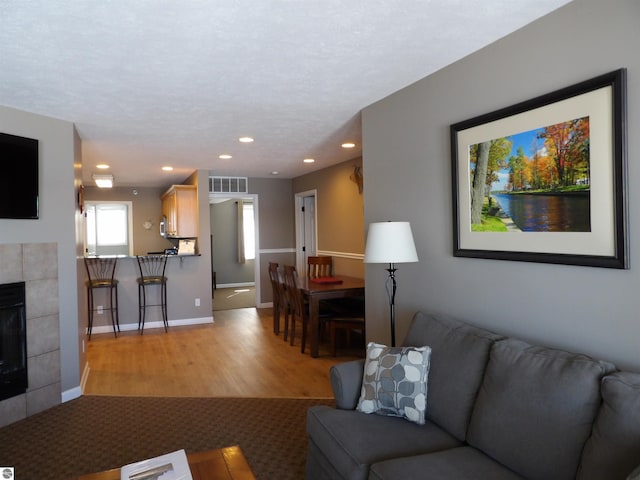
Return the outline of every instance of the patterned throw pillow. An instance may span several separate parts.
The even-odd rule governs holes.
[[[419,347],[389,347],[371,342],[367,347],[362,388],[357,410],[364,413],[376,413],[382,415],[403,417],[422,426],[425,422],[425,417],[427,398],[427,381],[429,372],[431,348],[427,346]]]

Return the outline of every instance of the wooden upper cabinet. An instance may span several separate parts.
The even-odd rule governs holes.
[[[195,185],[173,185],[161,196],[162,202],[162,214],[166,217],[167,227],[167,237],[184,238],[194,238],[198,236],[198,218],[197,189]]]

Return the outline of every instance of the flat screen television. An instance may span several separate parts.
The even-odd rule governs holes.
[[[39,147],[38,140],[4,133],[0,133],[0,218],[11,219],[39,219]]]

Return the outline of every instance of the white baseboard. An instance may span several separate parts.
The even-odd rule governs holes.
[[[218,284],[217,283],[216,288],[229,288],[250,287],[255,287],[255,282],[242,282],[240,283],[236,283]]]
[[[81,378],[80,383],[81,392],[84,393],[85,387],[89,376],[90,370],[90,366],[88,362],[85,362],[85,364]]]
[[[80,386],[78,386],[71,389],[63,391],[61,395],[61,399],[62,403],[69,402],[67,401],[73,400],[80,397],[82,394],[82,390]]]
[[[169,326],[176,326],[193,325],[210,323],[214,323],[213,316],[206,317],[183,319],[169,320]],[[92,330],[92,334],[103,333],[112,333],[113,330],[112,326],[94,326]],[[150,322],[145,322],[145,329],[156,328],[164,328],[164,323],[160,320],[156,321]],[[130,331],[138,329],[138,324],[137,323],[125,324],[120,324],[120,331]]]

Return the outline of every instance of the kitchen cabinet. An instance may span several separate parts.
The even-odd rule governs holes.
[[[179,238],[194,238],[198,236],[198,218],[197,189],[195,185],[173,185],[161,196],[162,202],[162,213],[166,220],[166,231],[168,237]]]

